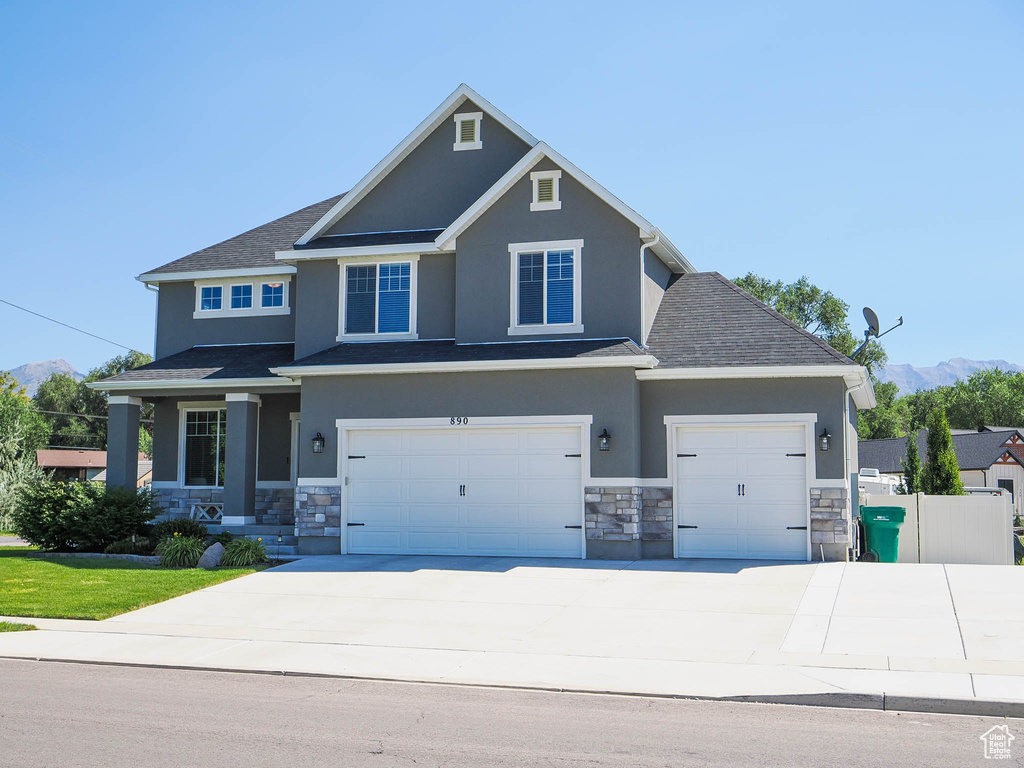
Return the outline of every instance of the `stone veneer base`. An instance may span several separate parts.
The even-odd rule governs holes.
[[[293,508],[295,491],[291,488],[269,488],[257,487],[255,498],[255,525],[292,526],[295,521]],[[166,510],[168,519],[189,518],[193,503],[224,503],[224,489],[182,489],[154,488],[154,503]]]

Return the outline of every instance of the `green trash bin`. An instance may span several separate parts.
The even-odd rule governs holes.
[[[902,507],[890,506],[860,506],[861,518],[865,531],[867,551],[873,553],[879,562],[893,563],[897,562],[899,528],[905,520],[906,509]]]

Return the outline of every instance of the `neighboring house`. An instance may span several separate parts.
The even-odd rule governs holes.
[[[138,463],[136,486],[138,488],[149,488],[152,483],[152,461],[148,460],[142,460],[141,457]],[[106,468],[94,477],[94,481],[98,482],[106,483]]]
[[[556,151],[537,139],[468,87],[461,86],[346,194],[331,198],[138,276],[158,293],[156,362],[92,385],[110,393],[110,483],[133,484],[140,403],[155,402],[153,487],[175,515],[223,513],[223,525],[292,525],[302,553],[402,553],[612,558],[673,557],[845,559],[849,553],[851,489],[856,489],[856,413],[875,404],[866,370],[713,272],[699,274],[666,235]],[[636,168],[635,183],[658,172]]]
[[[105,451],[93,450],[58,449],[41,449],[36,451],[37,465],[41,468],[52,473],[51,477],[58,481],[77,481],[94,480],[106,467],[107,456]]]
[[[952,439],[963,484],[968,487],[1008,489],[1012,499],[1015,514],[1024,514],[1024,430],[996,427],[984,427],[979,430],[952,430]],[[906,438],[859,441],[859,464],[865,468],[874,468],[884,473],[902,475],[902,463],[906,456]],[[926,456],[927,430],[922,428],[917,435],[918,452],[923,464]]]
[[[95,450],[57,449],[37,449],[37,465],[43,469],[52,473],[52,479],[60,481],[88,481],[105,482],[106,478],[105,470],[107,461],[107,452]],[[147,462],[145,454],[138,453],[138,463],[141,469]]]

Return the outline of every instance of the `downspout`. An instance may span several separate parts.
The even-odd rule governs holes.
[[[640,282],[641,324],[641,346],[646,348],[647,336],[645,287],[644,282],[646,273],[645,266],[646,250],[657,245],[660,241],[660,233],[655,232],[653,241],[647,242],[642,242],[639,253],[640,259]]]
[[[156,359],[157,345],[157,332],[159,313],[159,286],[154,287],[151,283],[144,283],[146,289],[152,291],[157,294],[154,312],[153,354],[153,358]]]
[[[853,479],[852,464],[852,459],[850,447],[849,431],[851,427],[850,420],[850,402],[854,392],[866,387],[866,381],[852,386],[848,386],[844,398],[843,431],[845,463],[845,477],[850,486],[849,494],[851,507],[851,529],[855,518],[859,518],[859,507],[860,503],[859,492],[859,480]],[[851,540],[848,551],[852,550],[853,558],[856,559],[860,546],[858,525],[857,530],[858,534],[856,543]],[[857,489],[857,502],[858,508],[854,511],[853,498],[855,485]],[[859,466],[857,476],[859,477]]]

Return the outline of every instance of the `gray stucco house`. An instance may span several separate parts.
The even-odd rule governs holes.
[[[110,394],[108,484],[134,482],[140,402],[155,402],[153,487],[173,515],[195,515],[245,532],[286,525],[302,553],[405,553],[609,558],[680,557],[847,559],[852,495],[856,490],[856,413],[875,404],[866,370],[712,272],[698,273],[666,235],[574,165],[463,84],[349,191],[138,276],[158,293],[156,362],[97,384]]]

